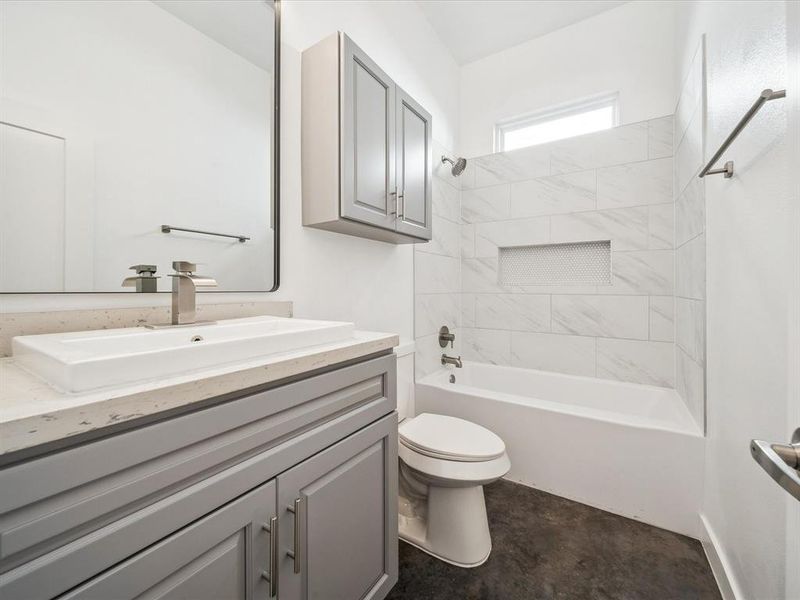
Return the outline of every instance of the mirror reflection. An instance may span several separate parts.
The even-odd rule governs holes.
[[[3,41],[0,75],[0,292],[127,292],[169,291],[173,260],[196,262],[200,272],[215,277],[221,291],[267,291],[273,287],[274,242],[273,199],[274,28],[275,14],[271,0],[182,1],[178,0],[125,0],[110,2],[48,0],[0,2],[0,36]],[[128,276],[159,278],[122,289],[122,281]]]

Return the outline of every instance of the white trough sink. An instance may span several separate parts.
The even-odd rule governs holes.
[[[354,327],[351,323],[262,316],[225,320],[212,324],[160,329],[150,329],[143,327],[14,337],[12,341],[13,355],[20,365],[67,392],[77,392],[174,376],[256,358],[349,339],[353,338]]]

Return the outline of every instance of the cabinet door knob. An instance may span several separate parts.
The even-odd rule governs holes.
[[[301,566],[303,558],[301,543],[301,532],[302,510],[304,505],[302,497],[295,499],[293,505],[286,509],[294,514],[294,550],[287,551],[287,555],[293,559],[294,565],[294,573],[298,575],[301,571]]]
[[[277,595],[278,587],[278,517],[274,516],[270,518],[269,522],[262,525],[263,529],[268,532],[270,536],[269,547],[270,558],[269,559],[269,571],[262,571],[262,577],[269,582],[269,597],[274,597]]]

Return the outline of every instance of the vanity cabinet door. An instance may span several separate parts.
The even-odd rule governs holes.
[[[432,181],[431,116],[415,101],[398,87],[396,91],[397,163],[398,210],[396,228],[399,232],[426,239],[431,239],[432,199]]]
[[[274,480],[246,494],[65,594],[59,600],[97,600],[145,598],[151,599],[234,600],[266,599],[270,597],[270,583],[261,575],[270,571],[270,533],[263,528],[275,514],[276,487]]]
[[[395,86],[392,80],[359,48],[347,36],[341,36],[342,72],[341,109],[342,113],[341,184],[340,206],[341,216],[387,229],[394,229],[395,219]]]
[[[392,414],[309,459],[278,477],[278,499],[281,516],[280,543],[285,555],[281,558],[279,592],[280,600],[348,600],[384,598],[397,580],[397,415]]]

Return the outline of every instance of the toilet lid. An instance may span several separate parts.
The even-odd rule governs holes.
[[[458,418],[434,414],[424,413],[402,423],[399,428],[399,438],[403,444],[423,454],[448,460],[473,461],[486,461],[501,457],[505,452],[505,445],[501,438],[487,429],[474,423]]]

